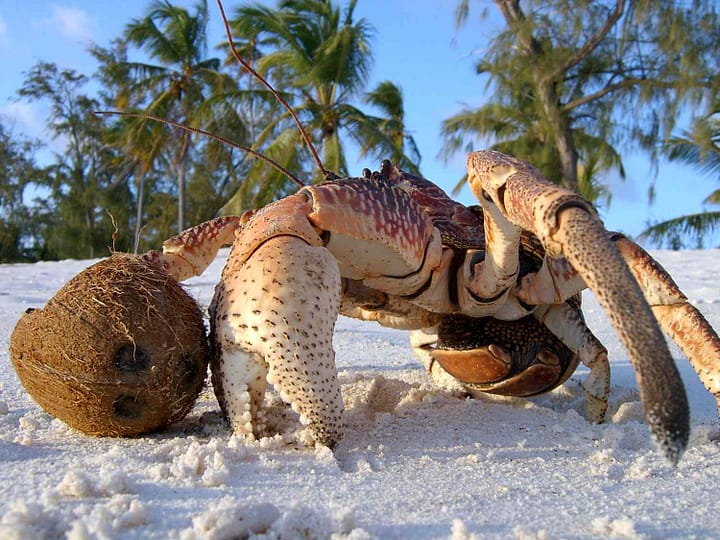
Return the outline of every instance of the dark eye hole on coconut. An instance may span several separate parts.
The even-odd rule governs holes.
[[[142,347],[138,346],[133,343],[128,343],[120,346],[115,353],[114,358],[114,364],[119,372],[124,373],[140,374],[149,370],[151,363],[151,354]]]
[[[119,395],[114,401],[112,406],[113,414],[118,417],[125,419],[134,420],[142,418],[144,410],[144,402],[136,396],[126,395]]]

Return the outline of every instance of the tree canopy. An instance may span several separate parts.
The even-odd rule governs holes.
[[[36,223],[42,242],[42,256],[46,258],[89,258],[107,255],[111,248],[128,249],[127,238],[121,237],[113,247],[114,230],[117,226],[126,232],[130,195],[118,166],[120,157],[117,149],[106,144],[102,137],[103,120],[92,113],[100,108],[98,102],[83,92],[89,78],[70,69],[61,69],[53,64],[40,62],[29,71],[19,94],[22,98],[47,101],[50,106],[48,126],[52,134],[67,141],[65,152],[58,154],[53,162],[34,175],[35,184],[46,194],[35,201]]]
[[[28,230],[28,224],[33,222],[30,209],[25,203],[25,188],[38,178],[40,172],[34,162],[32,155],[34,145],[29,141],[20,138],[4,125],[0,123],[0,263],[29,260],[38,255],[35,251],[37,247],[32,237],[32,232]]]
[[[685,163],[714,178],[720,185],[720,95],[716,95],[711,102],[709,114],[697,116],[694,120],[690,130],[684,131],[681,135],[671,138],[667,145],[668,157],[673,160]],[[720,204],[720,188],[712,191],[704,200],[705,205],[715,209],[688,215],[684,215],[651,225],[641,234],[641,238],[650,240],[659,245],[665,245],[675,249],[689,245],[696,247],[702,247],[705,238],[720,229],[720,210],[716,210]]]
[[[485,77],[490,91],[490,99],[481,108],[467,108],[445,121],[442,129],[447,156],[466,148],[479,138],[489,141],[494,147],[536,164],[549,179],[580,191],[590,199],[602,196],[601,174],[614,170],[624,176],[621,150],[633,147],[647,150],[652,158],[658,156],[661,142],[672,133],[682,108],[689,103],[699,105],[717,82],[720,48],[718,5],[713,1],[586,1],[494,0],[504,25],[490,40],[485,53],[476,63],[476,73]],[[470,24],[473,4],[470,0],[461,0],[457,7],[458,25]]]
[[[280,89],[301,120],[322,158],[323,168],[341,176],[347,176],[346,144],[349,139],[360,147],[361,155],[390,156],[416,172],[420,156],[412,140],[406,133],[403,121],[402,96],[399,88],[390,82],[366,95],[367,102],[380,108],[387,117],[375,117],[363,111],[356,103],[364,91],[373,61],[371,42],[373,27],[364,19],[356,19],[354,15],[356,0],[352,0],[343,6],[328,0],[282,0],[275,9],[260,4],[244,5],[237,9],[231,22],[234,35],[243,50],[251,50],[259,72],[267,76],[275,87]],[[313,181],[323,180],[322,171],[310,158],[297,127],[287,111],[279,110],[276,114],[264,116],[268,121],[256,132],[253,146],[299,176]],[[257,163],[249,172],[247,180],[224,208],[224,212],[235,213],[249,206],[262,205],[289,188],[289,182],[280,172],[268,169],[264,163]],[[412,157],[405,155],[406,142]]]
[[[235,90],[235,82],[230,76],[219,71],[221,63],[218,57],[207,57],[207,30],[208,12],[205,0],[196,4],[192,13],[165,0],[151,3],[144,18],[132,20],[126,27],[122,41],[141,50],[157,63],[121,61],[105,70],[116,74],[117,91],[115,102],[121,107],[131,106],[148,114],[196,127],[212,118],[216,126],[226,122],[241,132],[242,123],[229,107],[217,106],[225,95]],[[128,152],[135,156],[141,178],[154,160],[163,155],[169,167],[169,173],[176,178],[178,203],[177,218],[177,231],[186,228],[186,185],[190,159],[191,132],[185,131],[172,135],[168,126],[148,126],[149,119],[135,118],[123,123],[122,137]]]
[[[236,63],[225,44],[209,51],[207,0],[183,8],[165,0],[152,0],[142,17],[130,20],[122,33],[108,44],[89,47],[99,69],[90,75],[42,61],[28,69],[18,99],[44,102],[49,108],[47,123],[57,153],[50,153],[47,144],[26,140],[0,123],[0,260],[102,256],[112,249],[136,251],[156,247],[179,229],[217,216],[258,207],[297,189],[286,175],[242,150],[150,118],[157,117],[207,131],[268,156],[306,184],[324,179],[324,171],[347,176],[349,150],[371,159],[390,158],[408,171],[420,173],[420,153],[407,125],[401,81],[384,80],[369,88],[376,34],[370,21],[357,15],[357,0],[280,0],[275,4],[241,2],[231,13],[232,44],[293,108],[322,159],[315,162],[290,114],[267,88]],[[481,43],[475,67],[479,82],[487,84],[488,98],[482,106],[463,109],[442,123],[444,155],[488,145],[534,163],[547,177],[577,190],[596,203],[609,204],[612,194],[605,183],[609,174],[626,175],[622,160],[629,149],[646,151],[652,159],[664,154],[712,174],[718,173],[718,85],[720,81],[720,22],[717,3],[707,0],[655,2],[648,0],[556,0],[495,0],[481,15],[494,14],[490,40]],[[645,237],[677,248],[689,240],[697,245],[720,221],[715,210],[652,225]],[[477,3],[461,0],[457,5],[458,26],[475,26]],[[131,113],[124,116],[96,115],[95,110]],[[706,200],[709,207],[720,199],[715,191]],[[92,80],[100,89],[90,93]]]

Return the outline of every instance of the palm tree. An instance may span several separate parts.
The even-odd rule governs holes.
[[[167,134],[161,124],[126,117],[121,119],[114,125],[108,128],[105,133],[105,138],[111,145],[121,148],[128,161],[128,167],[132,169],[136,185],[135,218],[135,228],[133,248],[134,253],[139,253],[141,236],[144,225],[146,183],[155,163],[160,158],[163,145],[167,139]]]
[[[378,84],[375,89],[367,93],[364,98],[365,102],[379,109],[385,116],[372,121],[372,127],[376,127],[375,133],[370,136],[364,138],[365,143],[361,148],[360,157],[364,157],[375,150],[385,151],[388,146],[392,148],[391,155],[374,155],[379,159],[390,159],[401,168],[413,173],[419,173],[420,153],[413,136],[407,131],[404,118],[405,114],[403,97],[401,89],[391,81],[383,81]],[[388,140],[379,149],[375,143],[384,137]]]
[[[720,181],[720,101],[717,102],[708,115],[696,118],[690,131],[685,131],[682,136],[671,139],[667,147],[669,159],[686,163],[698,168],[704,173],[716,175]],[[696,245],[701,245],[705,236],[720,229],[720,210],[715,210],[682,216],[654,224],[641,233],[640,238],[649,240],[660,245],[665,244],[673,248],[680,248],[686,244],[685,240],[691,240]],[[720,189],[716,189],[704,199],[703,204],[720,205]]]
[[[365,19],[354,20],[356,0],[352,0],[342,9],[330,0],[280,0],[277,10],[260,5],[244,6],[236,10],[232,23],[233,33],[244,45],[251,41],[268,51],[257,59],[257,69],[271,80],[294,108],[321,154],[324,168],[342,176],[347,175],[346,140],[352,140],[365,152],[398,158],[398,145],[380,124],[386,120],[367,115],[352,103],[365,87],[373,59],[370,47],[372,28]],[[269,121],[256,135],[254,147],[300,177],[317,181],[323,178],[321,171],[315,169],[288,112],[283,111],[265,118]],[[245,207],[263,204],[289,188],[286,178],[258,162],[251,170],[245,184],[224,208],[225,212],[236,212]],[[404,162],[413,163],[413,159],[403,157]]]
[[[183,124],[196,127],[210,123],[237,134],[244,132],[242,122],[226,98],[237,90],[236,82],[228,75],[220,72],[221,62],[219,58],[206,58],[208,9],[205,0],[195,4],[193,14],[166,1],[157,0],[151,4],[145,17],[131,21],[126,27],[123,36],[124,41],[141,49],[156,63],[132,62],[120,62],[116,69],[127,78],[116,97],[116,104],[120,107],[132,106],[141,108],[143,113],[158,117],[172,119]],[[177,183],[178,213],[178,230],[184,230],[186,223],[186,181],[190,164],[191,134],[186,131],[175,132],[166,126],[149,128],[148,123],[153,121],[144,118],[135,118],[124,121],[126,146],[135,157],[140,168],[140,179],[160,157],[167,159],[171,175],[175,176]]]

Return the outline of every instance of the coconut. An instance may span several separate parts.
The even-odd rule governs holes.
[[[30,309],[20,318],[11,336],[10,349],[11,360],[19,378],[29,394],[44,410],[83,433],[100,436],[136,436],[154,431],[182,418],[191,410],[205,380],[209,353],[202,315],[197,304],[174,278],[136,256],[116,254],[91,266],[71,279],[42,309]]]

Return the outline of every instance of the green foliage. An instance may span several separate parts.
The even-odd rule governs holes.
[[[681,136],[671,138],[665,148],[670,159],[688,164],[695,167],[706,174],[713,176],[720,182],[720,99],[716,95],[709,107],[710,112],[694,119],[691,130],[683,132]],[[677,249],[688,246],[701,247],[708,236],[720,230],[720,211],[710,210],[701,213],[682,216],[650,225],[641,235],[642,238],[661,246]],[[720,189],[716,189],[705,198],[704,203],[708,205],[720,205]]]
[[[230,129],[235,137],[244,134],[243,120],[232,106],[232,100],[237,94],[236,82],[228,75],[220,72],[221,63],[219,58],[207,58],[207,26],[208,14],[206,1],[195,4],[193,13],[164,1],[156,1],[149,5],[145,18],[132,20],[125,28],[120,52],[114,55],[109,51],[98,50],[96,56],[106,62],[101,69],[105,80],[113,86],[112,100],[118,105],[193,127],[203,127],[222,136]],[[135,165],[136,188],[138,192],[137,221],[137,236],[142,229],[143,205],[146,175],[162,161],[162,175],[176,179],[177,215],[177,231],[183,230],[188,222],[186,215],[187,203],[186,182],[193,174],[195,143],[191,134],[145,118],[132,118],[126,117],[117,122],[117,140]],[[132,62],[125,58],[124,49],[126,45],[137,47],[156,63]],[[203,141],[202,146],[214,147],[208,152],[215,152],[215,164],[227,161],[218,155],[217,143]],[[159,234],[165,234],[165,228],[156,223],[148,230],[157,229]]]
[[[144,114],[168,119],[259,150],[306,182],[322,179],[289,114],[260,83],[243,71],[231,56],[224,62],[208,55],[207,38],[208,7],[205,0],[186,8],[161,0],[150,3],[144,16],[130,21],[121,36],[106,47],[92,45],[89,50],[100,65],[93,77],[101,84],[96,98],[84,93],[88,76],[41,61],[29,71],[19,94],[23,99],[45,101],[51,110],[46,123],[55,140],[67,141],[64,149],[40,168],[31,163],[34,149],[0,132],[0,257],[4,260],[103,256],[111,249],[139,251],[155,248],[187,223],[200,223],[222,211],[235,213],[262,205],[297,189],[282,173],[238,149],[140,115]],[[373,30],[367,21],[354,19],[355,0],[341,6],[331,0],[285,0],[275,9],[259,6],[241,6],[232,22],[239,51],[269,76],[282,95],[294,106],[320,151],[327,168],[346,176],[345,142],[352,140],[365,155],[390,159],[415,172],[421,156],[405,127],[400,88],[387,81],[368,94],[363,95],[372,61],[370,41]],[[382,114],[371,116],[353,103],[363,99]],[[92,114],[98,110],[130,111],[134,115],[116,116]],[[34,201],[23,201],[23,193],[33,193]]]
[[[601,184],[604,175],[613,170],[622,173],[621,153],[616,149],[637,147],[648,150],[652,159],[657,156],[658,143],[673,129],[681,107],[688,103],[698,103],[715,81],[711,79],[717,71],[720,36],[717,31],[719,21],[716,1],[679,2],[583,1],[496,0],[505,26],[492,37],[486,53],[476,64],[476,71],[485,78],[491,91],[490,100],[482,107],[465,109],[443,123],[444,151],[447,156],[480,144],[503,150],[536,164],[548,178],[582,192],[591,199],[606,193]],[[471,17],[470,0],[461,0],[456,11],[459,24],[466,24]]]
[[[371,45],[374,31],[368,20],[355,18],[356,0],[279,0],[274,8],[248,3],[235,10],[231,24],[236,48],[266,76],[296,111],[323,160],[322,168],[315,163],[290,115],[264,86],[244,71],[228,53],[223,61],[207,53],[208,8],[205,0],[184,9],[165,0],[150,3],[144,17],[130,21],[122,35],[106,48],[94,45],[89,49],[101,66],[93,76],[101,85],[96,97],[85,94],[87,76],[43,61],[31,68],[19,93],[22,99],[43,101],[49,105],[48,130],[65,148],[40,167],[33,162],[38,145],[20,139],[0,126],[0,261],[105,256],[111,248],[128,251],[156,248],[179,228],[206,220],[219,212],[236,213],[265,204],[298,188],[282,173],[242,151],[147,118],[94,115],[95,109],[123,110],[154,115],[205,130],[262,152],[306,183],[323,180],[321,168],[348,176],[346,145],[355,145],[363,158],[391,159],[407,170],[419,173],[420,153],[405,123],[403,96],[399,85],[387,80],[368,90],[367,83],[373,60]],[[717,91],[720,38],[716,3],[708,1],[675,2],[495,0],[506,26],[495,34],[475,69],[487,82],[492,98],[480,107],[464,109],[443,123],[444,151],[448,156],[483,143],[533,162],[549,178],[580,190],[588,199],[608,205],[612,195],[602,183],[610,171],[624,176],[621,148],[641,147],[652,157],[667,149],[671,158],[696,165],[711,175],[720,172],[718,121]],[[646,237],[678,246],[690,241],[699,246],[720,221],[714,211],[653,225]],[[710,102],[709,111],[666,147],[657,144],[673,130],[680,109],[690,104],[698,110]],[[476,14],[469,0],[461,0],[456,13],[460,25]],[[720,202],[720,189],[707,197],[707,204]]]
[[[665,247],[676,250],[688,247],[699,248],[704,247],[704,237],[720,230],[720,211],[711,211],[682,216],[654,224],[641,233],[640,238],[648,241],[660,247]]]
[[[62,69],[53,64],[40,62],[29,71],[18,95],[27,99],[48,101],[50,107],[49,128],[55,136],[66,141],[65,151],[55,157],[55,161],[37,173],[34,180],[47,194],[37,199],[35,221],[43,258],[92,258],[106,255],[111,248],[126,249],[130,242],[128,235],[122,233],[128,230],[128,209],[131,199],[129,191],[116,181],[119,160],[117,151],[104,143],[102,138],[103,120],[92,113],[99,107],[97,101],[80,92],[88,78],[72,70]],[[115,226],[122,232],[114,238]]]
[[[405,130],[402,107],[402,97],[398,87],[388,82],[366,96],[366,102],[378,108],[385,115],[376,117],[366,113],[354,104],[365,87],[373,60],[370,44],[373,29],[365,19],[354,19],[355,0],[342,7],[329,0],[282,0],[276,9],[257,4],[238,8],[231,22],[234,34],[241,49],[251,51],[258,70],[271,80],[298,114],[322,158],[324,168],[342,176],[349,174],[345,155],[347,139],[353,140],[361,150],[361,154],[392,159],[415,172],[420,157],[412,139]],[[267,122],[254,131],[253,146],[305,181],[319,182],[323,177],[301,140],[297,129],[287,111],[281,110],[273,114],[264,115]],[[276,171],[270,171],[266,164],[250,167],[246,180],[223,210],[224,213],[236,213],[244,209],[262,205],[294,187]],[[272,111],[277,111],[277,105],[270,105]],[[409,150],[411,158],[404,151]]]
[[[404,117],[405,113],[402,92],[399,86],[390,81],[381,81],[375,89],[365,94],[365,102],[380,110],[384,115],[378,118],[374,118],[372,122],[358,122],[357,128],[359,135],[358,140],[361,149],[360,153],[361,157],[374,153],[375,160],[389,159],[403,169],[418,175],[421,156],[414,138],[407,130]],[[369,127],[372,131],[366,135],[361,130]],[[379,152],[389,152],[389,154],[382,154]]]
[[[35,255],[33,238],[28,227],[31,216],[31,211],[24,201],[25,188],[31,185],[37,174],[37,169],[33,161],[32,156],[34,145],[27,141],[19,140],[0,123],[0,263],[28,260],[33,260]]]

